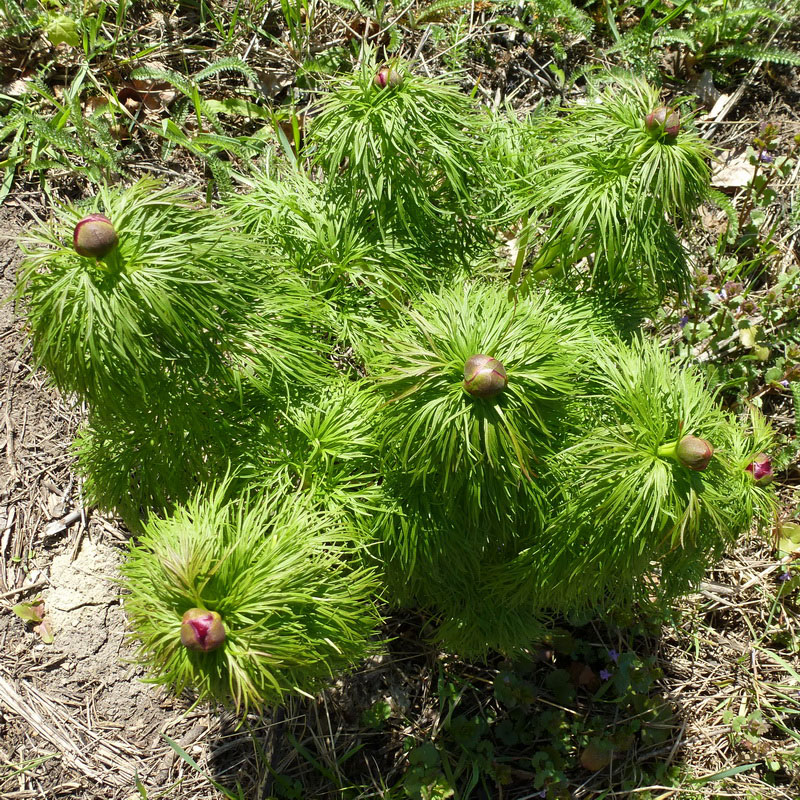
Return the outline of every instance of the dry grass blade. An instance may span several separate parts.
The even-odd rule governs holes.
[[[110,741],[94,732],[53,698],[24,683],[20,683],[21,692],[12,681],[0,677],[0,704],[27,721],[31,728],[61,754],[63,758],[76,770],[99,785],[106,785],[113,788],[133,785],[141,761],[132,759],[123,743]]]

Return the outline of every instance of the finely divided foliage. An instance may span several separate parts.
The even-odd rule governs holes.
[[[516,483],[523,476],[529,479],[537,459],[546,452],[552,434],[550,417],[559,398],[573,391],[576,378],[594,340],[590,308],[569,308],[545,295],[510,304],[502,286],[467,284],[420,298],[407,323],[388,334],[374,358],[368,358],[368,368],[388,400],[382,428],[384,444],[394,452],[408,478],[423,485],[436,480],[442,489],[471,480],[472,468],[512,472],[508,479]],[[502,362],[508,377],[508,387],[494,399],[472,398],[463,388],[465,362],[476,354],[486,354]]]
[[[325,363],[314,356],[325,347],[307,334],[306,314],[313,301],[302,285],[283,278],[280,294],[266,287],[275,274],[252,239],[232,230],[220,213],[198,206],[185,190],[166,188],[151,181],[142,181],[122,192],[103,191],[97,201],[118,232],[119,245],[100,260],[75,253],[70,232],[84,214],[76,208],[64,208],[51,226],[41,226],[22,242],[28,255],[18,281],[18,295],[27,299],[35,355],[63,392],[75,392],[96,411],[115,407],[118,399],[148,407],[174,376],[178,385],[200,385],[207,379],[237,387],[244,378],[267,381],[276,375],[295,382],[311,383],[325,376]]]
[[[543,153],[539,164],[532,164],[527,174],[516,169],[510,185],[517,199],[515,214],[531,212],[530,225],[545,235],[528,279],[570,271],[588,258],[592,279],[597,285],[631,286],[644,295],[662,296],[669,291],[685,292],[689,275],[685,253],[674,228],[676,222],[690,223],[691,214],[709,194],[708,147],[692,129],[690,116],[683,114],[678,136],[653,137],[644,120],[660,104],[657,91],[644,82],[632,80],[610,84],[586,106],[571,108],[565,116],[537,122],[558,145]]]
[[[266,703],[277,703],[290,691],[313,691],[338,670],[365,656],[370,650],[369,638],[379,618],[371,598],[376,583],[368,570],[343,564],[352,536],[331,517],[310,510],[298,496],[292,505],[267,494],[229,498],[229,486],[223,482],[203,498],[195,497],[168,519],[151,518],[122,571],[131,593],[125,605],[146,659],[154,665],[151,681],[168,685],[179,692],[191,685],[201,698],[230,699],[239,713]],[[225,644],[212,652],[194,652],[182,646],[179,633],[184,613],[194,607],[219,613],[226,630]]]
[[[307,692],[374,649],[375,600],[420,607],[434,618],[442,647],[468,655],[525,650],[540,635],[549,616],[658,603],[688,590],[727,543],[773,514],[774,494],[748,467],[771,448],[771,433],[759,415],[743,421],[722,410],[697,373],[660,347],[630,336],[632,310],[684,290],[691,274],[681,240],[698,205],[710,197],[707,151],[685,106],[665,108],[654,88],[640,81],[601,80],[589,105],[538,112],[526,120],[486,111],[452,81],[423,78],[407,64],[378,65],[367,56],[355,74],[335,79],[290,162],[247,180],[251,190],[211,208],[151,181],[100,193],[92,208],[66,208],[27,238],[18,296],[26,299],[34,351],[60,389],[85,401],[90,413],[76,445],[87,497],[143,533],[123,570],[128,616],[153,680],[246,709],[280,701],[288,691]],[[79,255],[71,246],[74,226],[90,213],[105,215],[118,241],[99,257]],[[512,266],[498,241],[511,230],[517,236]],[[180,628],[187,611],[200,628]],[[207,625],[215,647],[200,647]]]

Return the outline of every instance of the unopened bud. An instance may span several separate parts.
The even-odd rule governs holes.
[[[674,109],[670,109],[665,106],[660,106],[649,113],[645,118],[645,126],[649,133],[655,138],[660,138],[663,134],[670,141],[676,138],[680,130],[680,112]]]
[[[373,78],[373,82],[376,87],[383,89],[387,87],[397,87],[403,82],[403,78],[400,72],[394,68],[384,67],[377,72]]]
[[[208,652],[216,649],[224,643],[226,638],[226,632],[219,613],[193,607],[184,613],[181,626],[181,642],[187,649],[198,652]]]
[[[752,462],[745,467],[745,471],[749,472],[753,477],[756,483],[760,485],[765,485],[772,481],[774,474],[772,468],[771,460],[765,453],[760,453],[754,458]]]
[[[464,380],[463,385],[465,390],[474,397],[483,398],[490,398],[496,396],[506,388],[508,381],[506,371],[502,363],[493,357],[481,354],[476,354],[467,360],[464,367]]]
[[[79,255],[99,259],[105,256],[115,248],[118,242],[118,237],[113,225],[107,217],[101,214],[92,214],[79,221],[74,228],[73,241],[74,248]]]
[[[689,469],[697,471],[702,471],[706,469],[713,455],[714,451],[713,447],[707,440],[689,435],[682,438],[678,443],[675,451],[677,459],[681,464]]]

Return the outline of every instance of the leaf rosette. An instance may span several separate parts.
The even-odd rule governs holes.
[[[367,359],[369,371],[386,400],[380,424],[380,435],[389,468],[396,462],[412,485],[434,488],[476,509],[483,504],[481,494],[496,504],[504,504],[504,496],[522,482],[543,502],[541,485],[546,457],[563,424],[559,416],[560,402],[574,391],[599,325],[588,306],[564,303],[550,295],[534,296],[518,303],[510,302],[503,287],[479,284],[469,284],[425,296],[408,315],[406,323],[387,333],[380,351]],[[472,396],[465,387],[465,367],[479,353],[502,365],[504,388],[491,396]]]
[[[42,225],[22,240],[25,258],[18,277],[17,298],[25,298],[34,353],[63,393],[75,392],[96,411],[117,408],[121,399],[147,408],[170,383],[170,376],[180,370],[182,380],[201,385],[207,378],[236,387],[245,379],[269,381],[277,374],[289,375],[292,383],[319,380],[327,372],[323,360],[315,356],[323,347],[306,333],[302,323],[315,304],[301,285],[284,277],[279,292],[262,288],[269,276],[271,286],[278,277],[263,259],[263,250],[250,238],[236,232],[219,212],[199,205],[187,190],[167,188],[145,179],[122,191],[102,190],[95,200],[113,224],[118,243],[100,260],[80,256],[73,247],[73,231],[86,212],[69,207],[58,212],[50,225]]]
[[[285,503],[276,494],[230,496],[230,484],[223,483],[208,493],[200,493],[166,519],[151,518],[121,569],[126,594],[125,607],[138,648],[138,658],[149,670],[151,682],[166,685],[178,693],[191,687],[199,700],[212,699],[233,706],[239,714],[279,702],[289,693],[315,691],[332,675],[353,665],[374,649],[371,639],[380,620],[371,597],[377,588],[371,571],[344,563],[351,548],[349,531],[328,515],[315,512],[299,501]],[[199,616],[210,615],[201,635],[213,637],[213,648],[199,644],[197,630],[187,630],[186,622]],[[225,630],[214,628],[218,616]]]
[[[513,581],[516,568],[536,570],[537,579],[529,584],[532,601],[565,609],[595,607],[600,603],[645,598],[650,594],[670,596],[686,591],[730,541],[747,530],[755,519],[765,519],[771,505],[767,488],[756,486],[744,469],[753,453],[763,449],[770,438],[768,427],[756,423],[752,436],[747,436],[737,421],[720,409],[699,373],[683,360],[675,361],[654,342],[635,341],[631,344],[613,344],[597,357],[595,417],[574,443],[560,454],[554,467],[563,496],[561,510],[533,550],[519,557],[521,563],[509,569],[503,580]],[[682,455],[679,451],[681,442],[691,444]]]

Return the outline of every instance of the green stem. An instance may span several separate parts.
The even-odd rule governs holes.
[[[631,156],[631,161],[635,161],[649,149],[651,148],[655,140],[656,139],[651,138],[647,140],[642,142],[633,152]]]
[[[536,280],[543,281],[560,273],[559,270],[563,272],[564,268],[564,263],[552,266],[552,264],[560,254],[560,249],[557,244],[551,244],[539,256],[531,269],[530,275]],[[592,254],[597,248],[593,245],[588,245],[579,250],[571,256],[572,263],[577,263]]]
[[[510,280],[510,287],[509,296],[513,296],[520,278],[523,265],[527,254],[530,231],[531,219],[532,214],[529,214],[527,220],[524,224],[518,240],[518,249],[512,274]]]
[[[118,246],[103,257],[97,260],[97,266],[111,276],[118,276],[122,271],[123,265]]]
[[[663,458],[670,458],[677,461],[677,446],[681,439],[676,440],[659,446],[657,453],[658,457]]]
[[[565,265],[562,263],[553,268],[552,263],[564,252],[562,246],[555,242],[551,242],[547,245],[534,262],[528,275],[520,288],[524,289],[532,281],[542,282],[563,273]],[[511,280],[512,292],[519,279],[528,248],[528,239],[530,231],[530,216],[528,222],[520,235],[519,248]],[[644,141],[633,151],[628,168],[629,172],[633,164],[644,152],[653,146],[654,139],[649,138]],[[577,263],[589,256],[597,249],[594,245],[583,247],[571,256],[572,263]],[[565,228],[558,240],[562,240],[574,233],[576,226],[574,222]]]

